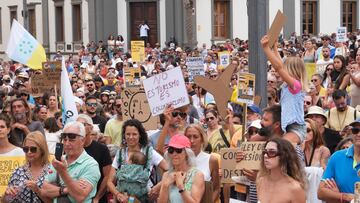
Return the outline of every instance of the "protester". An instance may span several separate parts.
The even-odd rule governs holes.
[[[0,157],[5,157],[10,156],[8,157],[15,156],[23,156],[24,154],[21,148],[14,145],[9,142],[9,135],[11,128],[11,122],[10,118],[7,114],[1,113],[0,116]]]
[[[117,96],[115,99],[115,104],[114,102],[116,114],[106,123],[104,134],[106,144],[115,144],[120,146],[122,139],[121,128],[118,126],[122,126],[123,122],[122,111],[122,100],[120,96]]]
[[[23,148],[25,155],[26,161],[25,165],[21,166],[14,171],[11,176],[5,194],[5,202],[29,202],[40,203],[42,202],[39,196],[40,194],[40,189],[44,183],[45,177],[49,172],[49,153],[45,138],[41,132],[37,131],[28,134],[24,141]]]
[[[44,123],[45,133],[46,140],[50,155],[51,154],[55,154],[55,151],[56,143],[59,143],[60,141],[62,130],[58,124],[58,122],[56,118],[55,117],[51,117],[47,119],[46,119]]]
[[[194,167],[195,163],[193,150],[192,152],[191,148],[191,144],[188,138],[183,135],[179,134],[172,137],[169,142],[169,147],[165,153],[165,157],[169,165],[169,170],[163,174],[162,184],[160,194],[157,202],[161,203],[174,202],[199,202],[202,198],[205,189],[204,178],[203,173]]]

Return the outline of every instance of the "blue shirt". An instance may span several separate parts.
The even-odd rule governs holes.
[[[338,151],[333,154],[330,158],[327,166],[325,171],[323,175],[323,179],[328,179],[333,178],[335,181],[341,193],[354,193],[354,186],[355,182],[360,181],[358,174],[359,169],[360,171],[360,163],[356,163],[355,167],[353,166],[354,162],[354,144],[350,148]]]

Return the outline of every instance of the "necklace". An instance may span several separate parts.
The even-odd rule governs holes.
[[[346,117],[348,109],[347,107],[343,120],[341,121],[343,122],[340,122],[339,113],[340,112],[336,111],[339,125],[341,131],[343,128],[343,127]]]

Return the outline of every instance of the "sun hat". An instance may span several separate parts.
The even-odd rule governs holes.
[[[191,146],[190,140],[184,135],[182,134],[178,134],[173,136],[172,136],[169,142],[168,146],[171,147],[177,148],[179,149],[188,148],[192,147]]]
[[[318,106],[312,106],[308,108],[308,112],[305,116],[305,118],[306,118],[311,115],[320,115],[324,117],[325,121],[326,124],[327,120],[327,117],[323,109],[324,108],[322,108]]]

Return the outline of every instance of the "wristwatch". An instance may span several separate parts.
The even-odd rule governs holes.
[[[180,190],[177,192],[182,193],[186,190],[182,189],[178,189]]]
[[[64,187],[62,186],[60,186],[59,192],[60,196],[62,196],[66,195],[64,191]]]

